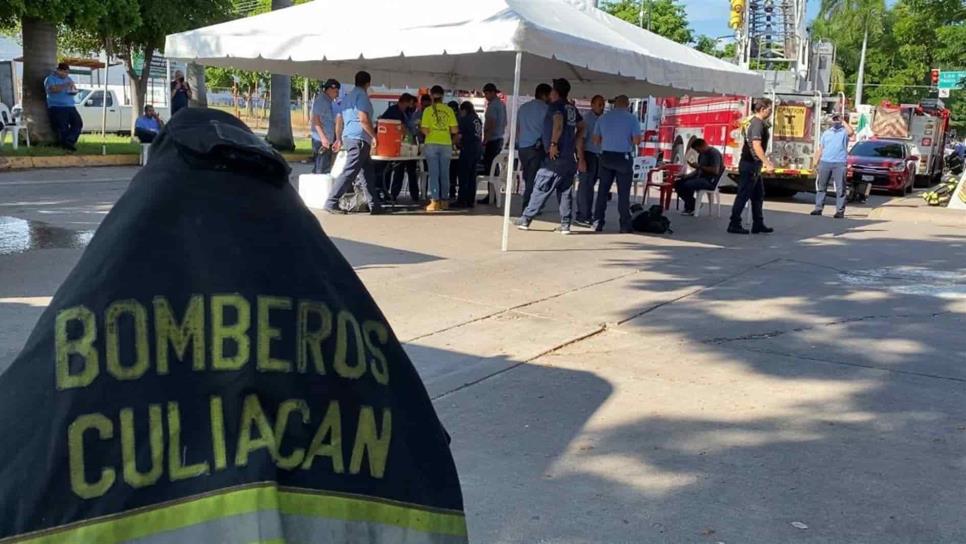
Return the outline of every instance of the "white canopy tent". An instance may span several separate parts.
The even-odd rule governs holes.
[[[512,93],[509,130],[511,165],[514,152],[517,101],[520,91],[557,77],[566,77],[573,87],[572,96],[625,94],[630,96],[703,95],[723,94],[753,96],[764,92],[764,82],[761,76],[639,28],[604,13],[585,0],[425,0],[416,7],[397,0],[318,0],[308,4],[167,36],[165,56],[209,65],[350,81],[358,69],[372,73],[374,83],[391,87],[420,87],[438,83],[451,88],[477,89],[489,81]],[[507,247],[510,198],[506,199],[502,249]],[[508,194],[512,187],[512,169],[508,169]]]

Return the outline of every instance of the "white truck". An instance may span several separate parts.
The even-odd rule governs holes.
[[[76,108],[82,119],[84,133],[99,133],[102,129],[105,91],[101,89],[80,89],[75,98]],[[107,92],[106,117],[105,132],[129,134],[132,126],[132,120],[139,116],[142,112],[134,112],[132,107],[129,103],[125,104],[123,99],[119,100],[116,91],[109,88]],[[167,121],[170,117],[169,108],[156,106],[155,109],[163,120]]]

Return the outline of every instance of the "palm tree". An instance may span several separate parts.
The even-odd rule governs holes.
[[[291,95],[291,84],[289,75],[271,74],[271,107],[269,117],[269,126],[266,139],[276,149],[290,151],[295,149],[291,119],[290,101]],[[292,0],[272,0],[271,5],[272,11],[292,6]]]
[[[855,23],[861,24],[863,35],[856,85],[855,104],[859,106],[862,102],[865,64],[868,40],[870,30],[875,30],[880,23],[880,16],[885,13],[885,5],[884,0],[822,0],[820,8],[820,16],[828,20],[835,18],[842,18],[848,23],[848,27],[854,28]]]

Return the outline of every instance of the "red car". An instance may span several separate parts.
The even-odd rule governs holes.
[[[851,183],[870,183],[873,189],[879,189],[901,194],[911,192],[914,186],[917,163],[919,159],[905,142],[892,140],[867,140],[855,144],[849,152],[847,177]]]

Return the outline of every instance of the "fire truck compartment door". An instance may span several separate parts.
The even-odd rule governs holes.
[[[789,105],[779,105],[776,109],[774,117],[775,122],[774,131],[776,137],[801,139],[806,137],[808,110],[805,106]]]

